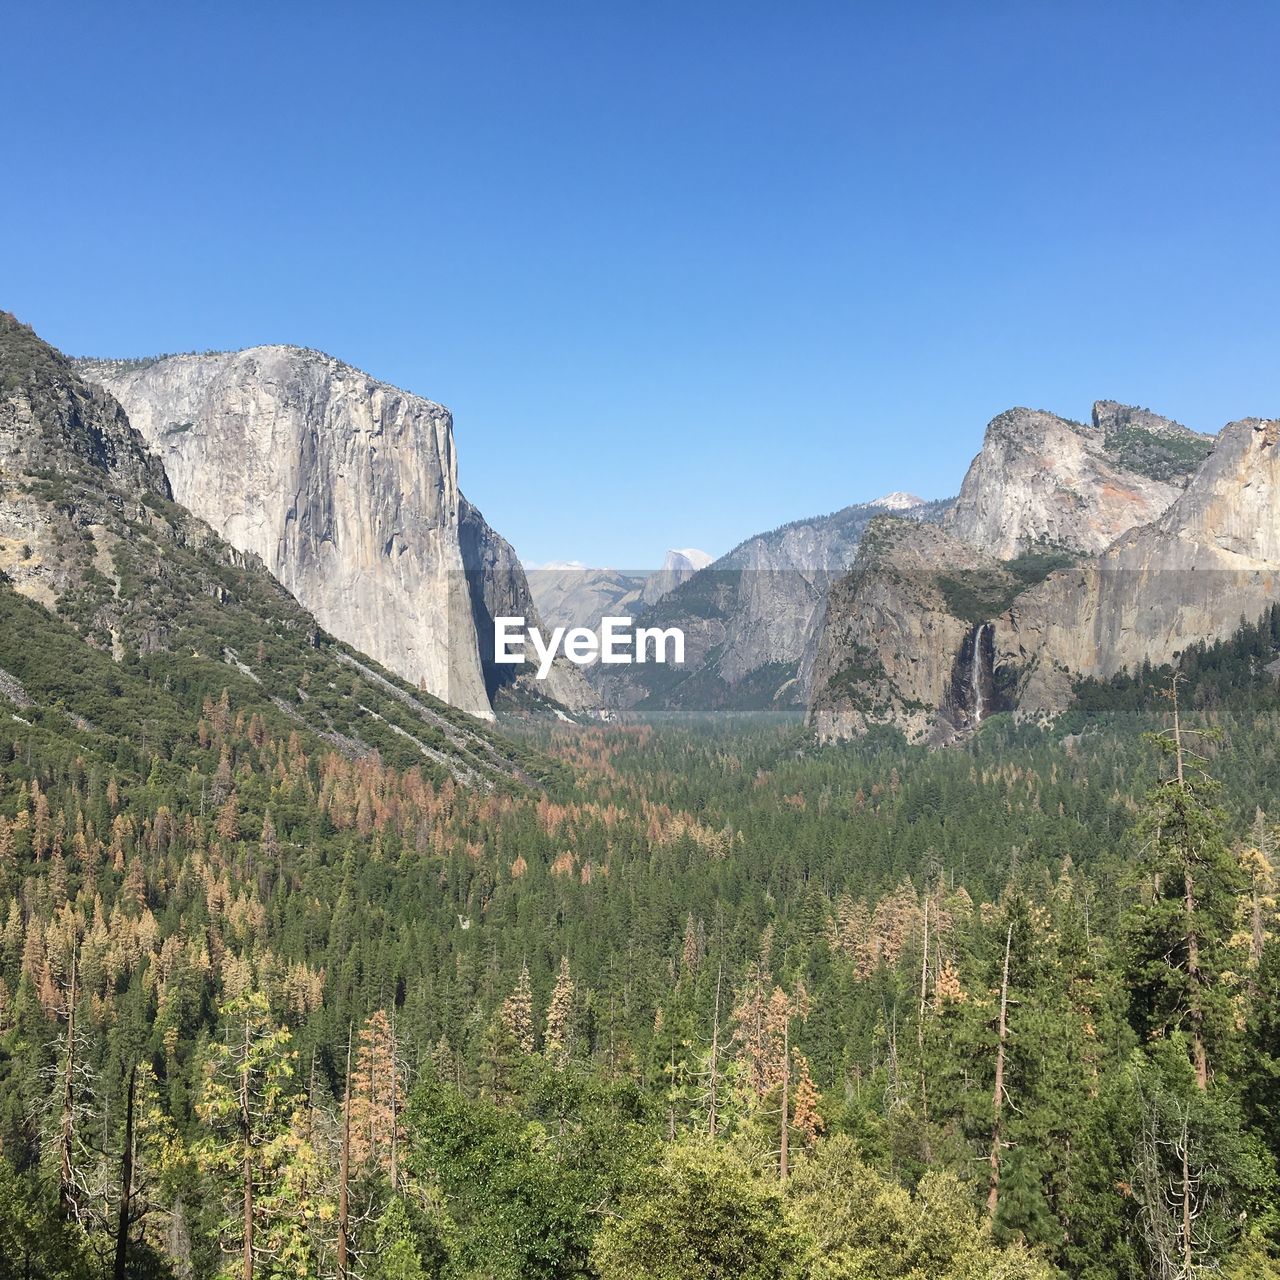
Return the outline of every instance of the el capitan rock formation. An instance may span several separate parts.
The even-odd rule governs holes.
[[[176,499],[207,521],[236,548],[259,555],[272,573],[329,631],[445,701],[484,718],[492,717],[476,620],[484,595],[529,594],[515,557],[498,556],[498,580],[487,580],[484,556],[494,548],[480,528],[485,522],[460,493],[451,415],[443,406],[393,387],[320,352],[288,346],[267,346],[220,354],[171,356],[148,362],[84,361],[82,371],[117,397],[142,436],[161,458]],[[470,525],[469,543],[482,559],[469,566],[464,555],[464,516]]]

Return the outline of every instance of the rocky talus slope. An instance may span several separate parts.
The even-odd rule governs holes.
[[[209,523],[233,546],[259,556],[271,572],[328,630],[433,694],[477,716],[491,717],[461,540],[462,504],[450,412],[442,406],[395,388],[322,353],[288,346],[265,346],[225,354],[172,356],[149,362],[82,361],[82,371],[113,394],[163,464],[176,499]]]

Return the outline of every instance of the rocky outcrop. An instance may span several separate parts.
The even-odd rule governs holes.
[[[882,516],[867,531],[853,569],[832,587],[814,666],[807,720],[824,741],[860,735],[875,724],[898,726],[913,742],[946,743],[1004,705],[994,669],[993,629],[984,619],[1019,590],[1019,580],[998,561],[934,525]]]
[[[886,510],[898,510],[912,520],[939,520],[948,503],[924,503],[905,494],[893,494],[873,502],[855,504],[828,515],[799,520],[749,539],[678,586],[643,616],[646,625],[676,626],[685,632],[687,659],[682,679],[663,669],[615,669],[600,674],[599,688],[620,705],[708,710],[804,705],[809,688],[829,587],[853,564],[865,529]]]
[[[688,548],[684,549],[668,549],[661,569],[647,576],[642,589],[641,598],[644,604],[652,605],[702,569],[711,564],[713,559],[709,554],[697,549]]]
[[[855,570],[832,590],[814,674],[809,719],[825,739],[856,735],[876,723],[894,723],[915,740],[938,742],[968,730],[994,711],[1013,709],[1021,716],[1048,717],[1068,707],[1080,677],[1107,679],[1120,672],[1172,662],[1191,645],[1225,639],[1280,600],[1280,422],[1251,418],[1224,427],[1212,451],[1169,505],[1151,521],[1123,532],[1101,552],[1065,569],[995,561],[977,548],[926,526],[881,520],[868,532]],[[1147,413],[1100,402],[1094,414],[1099,432],[1138,432],[1199,451],[1205,439]]]
[[[1167,663],[1192,644],[1227,638],[1245,621],[1253,622],[1280,597],[1280,421],[1251,419],[1230,423],[1182,495],[1153,523],[1125,534],[1096,559],[1078,569],[1056,573],[1018,599],[996,624],[997,661],[1021,671],[1016,699],[1023,714],[1052,713],[1070,700],[1072,679],[1081,676],[1107,678],[1123,670]]]
[[[167,500],[171,495],[163,469],[112,396],[80,379],[71,363],[8,313],[0,312],[0,569],[20,591],[50,608],[79,586],[98,554],[92,530],[123,519],[146,520],[145,499]]]
[[[1171,419],[1160,416],[1146,409],[1103,400],[1095,402],[1092,412],[1092,425],[1102,433],[1106,450],[1116,463],[1129,471],[1157,480],[1184,486],[1213,449],[1215,437],[1198,433]]]
[[[444,407],[393,387],[321,353],[287,346],[268,346],[224,354],[172,356],[148,363],[86,362],[83,370],[120,400],[133,424],[161,459],[177,500],[208,522],[233,546],[259,556],[276,578],[331,632],[425,690],[477,716],[491,717],[460,539],[461,503],[450,413]]]
[[[1129,529],[1156,520],[1176,498],[1187,474],[1179,457],[1203,459],[1213,441],[1147,412],[1100,401],[1095,408],[1095,426],[1076,423],[1043,411],[1016,407],[989,423],[982,449],[968,470],[946,524],[951,533],[1003,560],[1050,548],[1096,555]]]

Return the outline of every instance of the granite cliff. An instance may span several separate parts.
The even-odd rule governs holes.
[[[808,710],[810,721],[824,738],[853,736],[875,723],[894,723],[916,740],[946,741],[1000,709],[1040,718],[1069,705],[1077,681],[1170,662],[1190,645],[1226,638],[1280,599],[1280,465],[1276,421],[1255,419],[1232,423],[1216,437],[1203,436],[1145,410],[1099,401],[1090,428],[1029,410],[1013,410],[994,421],[946,525],[946,533],[882,521],[865,544],[855,570],[832,589]]]
[[[699,549],[687,548],[683,549],[670,549],[666,552],[662,568],[646,577],[641,594],[642,601],[648,605],[653,605],[699,571],[712,563],[713,557]]]
[[[258,555],[236,548],[173,499],[163,466],[112,395],[81,377],[78,367],[9,315],[0,312],[0,600],[15,631],[0,681],[10,691],[49,685],[49,663],[57,663],[58,704],[36,707],[40,715],[69,719],[91,758],[100,740],[97,722],[116,723],[138,751],[173,747],[195,721],[176,714],[178,702],[199,717],[201,703],[227,687],[242,715],[260,718],[286,737],[295,729],[303,742],[357,757],[376,749],[389,763],[420,766],[429,777],[491,787],[502,781],[529,780],[514,748],[459,711],[420,692],[330,635],[267,570]],[[114,672],[153,692],[140,716],[134,707],[121,727]],[[107,673],[89,648],[111,655]]]
[[[686,662],[683,668],[615,668],[599,673],[597,686],[612,704],[647,709],[714,710],[803,706],[809,689],[829,586],[853,564],[863,535],[873,520],[887,511],[898,511],[909,521],[937,521],[949,504],[929,503],[899,492],[869,503],[857,503],[831,514],[798,520],[745,540],[722,557],[679,584],[642,615],[645,625],[682,628],[686,638]]]
[[[487,597],[528,591],[515,555],[498,554],[498,577],[490,581],[486,557],[498,544],[459,491],[451,415],[440,405],[395,388],[320,352],[285,346],[266,346],[222,354],[171,356],[148,362],[82,361],[82,371],[113,394],[164,465],[176,500],[210,523],[232,546],[259,556],[271,572],[328,630],[432,694],[480,717],[492,717],[476,623]],[[464,554],[464,513],[471,526],[466,542],[480,559],[469,565]]]
[[[1024,715],[1060,711],[1070,697],[1070,681],[1079,676],[1106,678],[1148,662],[1156,666],[1170,661],[1192,644],[1226,638],[1245,621],[1253,623],[1280,597],[1280,421],[1248,418],[1228,425],[1184,492],[1156,521],[1126,533],[1101,554],[1077,569],[1057,572],[1018,599],[996,622],[996,661],[1018,673],[1017,704]]]
[[[1130,528],[1151,522],[1172,503],[1196,466],[1211,449],[1213,440],[1149,412],[1101,400],[1094,407],[1092,426],[1038,410],[1017,407],[999,415],[988,426],[982,448],[968,470],[946,524],[951,533],[995,556],[1005,559],[1050,548],[1090,554],[1100,552]]]
[[[982,617],[1019,591],[1020,579],[999,561],[937,526],[883,515],[866,530],[855,566],[832,586],[815,659],[808,719],[822,741],[853,737],[878,724],[894,724],[913,742],[946,743],[1004,705],[994,680],[992,627]]]
[[[537,681],[533,674],[521,667],[494,662],[495,619],[499,617],[525,617],[532,626],[543,626],[527,576],[512,545],[488,525],[480,511],[460,494],[459,540],[487,695],[492,702],[519,683],[524,693],[544,696],[578,713],[592,710],[598,702],[580,669],[565,658],[557,658],[545,680]]]

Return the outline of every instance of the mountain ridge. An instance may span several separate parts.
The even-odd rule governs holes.
[[[141,670],[179,692],[234,687],[255,714],[357,757],[377,751],[389,760],[488,788],[531,780],[516,749],[480,728],[478,721],[404,684],[327,633],[270,574],[257,556],[234,548],[174,500],[163,468],[113,396],[84,380],[69,361],[8,313],[0,313],[0,568],[9,616],[18,620],[7,634],[5,669],[25,689],[50,685],[36,633],[53,637],[70,629],[88,647],[77,665],[95,665],[92,649],[103,655],[102,670]],[[112,708],[92,686],[76,685],[102,716]],[[60,674],[71,698],[74,668]]]
[[[1092,428],[1037,411],[1012,410],[994,420],[944,528],[955,540],[906,566],[894,557],[904,530],[865,548],[855,572],[842,582],[820,646],[825,661],[807,708],[808,721],[824,739],[855,736],[874,723],[894,723],[915,740],[949,741],[994,711],[1013,710],[1021,717],[1049,718],[1070,706],[1077,682],[1171,662],[1191,645],[1219,642],[1260,617],[1280,596],[1280,469],[1277,463],[1277,424],[1271,419],[1238,420],[1211,438],[1144,410],[1099,400]],[[1175,477],[1146,487],[1128,470],[1129,488],[1112,483],[1123,466],[1105,453],[1135,448],[1134,433],[1186,447],[1180,454],[1139,441],[1142,461]],[[913,636],[921,671],[903,683],[901,637]],[[1078,503],[1055,507],[1065,477],[1085,479]],[[880,612],[878,629],[864,615],[870,600]],[[986,699],[975,717],[973,700],[978,692]],[[1118,445],[1105,439],[1108,430],[1121,432]],[[840,678],[851,663],[858,680]],[[986,564],[971,562],[975,551],[989,557]],[[903,589],[912,572],[916,589]]]

